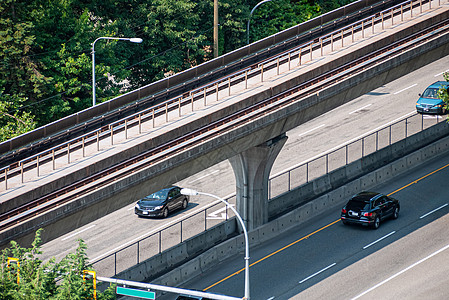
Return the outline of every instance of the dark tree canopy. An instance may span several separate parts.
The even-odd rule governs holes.
[[[0,8],[0,142],[89,107],[92,102],[92,71],[91,44],[97,37],[138,37],[143,39],[143,43],[135,44],[124,41],[100,40],[95,44],[96,94],[97,103],[116,97],[122,93],[142,86],[204,62],[212,58],[213,32],[213,1],[206,0],[56,0],[1,0]],[[310,19],[324,12],[334,9],[351,1],[273,0],[261,5],[251,18],[250,41],[257,40]],[[246,44],[246,27],[250,11],[260,1],[236,0],[219,0],[219,55],[236,49]]]

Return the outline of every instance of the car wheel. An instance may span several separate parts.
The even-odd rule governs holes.
[[[184,209],[188,206],[188,202],[185,198],[182,203],[182,208]]]
[[[168,208],[166,208],[163,210],[163,214],[162,217],[165,218],[168,216],[169,212]]]
[[[393,215],[393,219],[397,219],[398,217],[399,212],[399,208],[397,206],[394,208]]]
[[[378,229],[380,225],[380,219],[378,215],[375,219],[374,224],[373,222],[373,227],[374,229]]]

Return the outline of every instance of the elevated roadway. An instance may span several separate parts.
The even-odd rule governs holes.
[[[368,90],[374,86],[379,85],[400,75],[401,71],[394,74],[390,71],[384,71],[384,75],[376,77],[371,81],[366,81],[350,91],[338,92],[334,90],[328,94],[331,98],[326,98],[321,91],[320,97],[313,96],[308,100],[298,105],[306,109],[296,115],[288,115],[288,119],[273,121],[273,115],[266,118],[260,123],[261,127],[257,129],[252,125],[253,129],[245,128],[246,134],[251,134],[251,139],[242,140],[242,136],[238,134],[239,129],[231,135],[220,135],[217,140],[227,141],[226,146],[219,148],[213,142],[209,144],[209,150],[203,145],[195,150],[190,150],[185,157],[179,156],[174,160],[167,161],[163,164],[159,164],[159,171],[153,167],[147,168],[145,172],[130,176],[121,181],[117,181],[110,187],[108,193],[104,189],[94,191],[79,201],[71,204],[72,210],[77,212],[70,216],[76,221],[71,224],[78,224],[86,222],[125,204],[124,199],[139,198],[169,183],[188,176],[227,158],[232,157],[252,147],[280,137],[286,131],[340,104],[350,100],[355,96]],[[291,70],[280,77],[276,75],[276,79],[269,84],[267,90],[267,85],[256,87],[252,92],[258,92],[256,98],[276,94],[275,90],[279,87],[285,88],[285,81],[288,85],[298,80],[298,74]],[[446,50],[437,44],[436,48],[427,49],[426,55],[420,57],[419,62],[413,62],[414,67],[425,64],[427,59],[433,59]],[[382,35],[387,32],[391,33],[396,30],[403,34],[399,26],[391,28],[392,31],[386,30],[379,34],[373,34],[371,42],[377,45],[384,43],[389,39]],[[107,198],[108,202],[97,205],[94,210],[88,212],[88,217],[85,211],[80,211],[80,206],[88,207],[92,202]],[[75,181],[80,177],[92,172],[91,168],[86,166],[85,170],[65,177]],[[441,19],[445,12],[444,8],[439,7],[434,14],[430,13],[422,17]],[[42,220],[38,220],[27,229],[23,228],[17,229],[13,236],[17,236],[18,232],[32,231],[37,226],[43,225]],[[255,222],[252,226],[265,222],[268,216],[262,214],[262,217],[248,217],[244,219]],[[332,52],[347,58],[351,55],[343,48]],[[56,235],[62,233],[57,230],[69,230],[56,225],[51,232]],[[333,64],[326,62],[327,57],[318,61],[328,68]],[[6,193],[19,202],[19,196],[11,191]],[[122,159],[124,151],[119,148],[120,154],[116,155],[116,159]],[[55,213],[60,215],[70,209],[66,207]],[[145,142],[140,144],[140,148],[152,145]],[[358,51],[366,51],[366,47],[361,46]],[[201,149],[201,161],[197,153]],[[282,77],[283,83],[275,81]],[[80,163],[73,168],[80,169]],[[146,178],[143,173],[152,174]],[[149,138],[141,136],[141,141]],[[239,96],[230,98],[235,101]],[[306,67],[316,68],[311,64]],[[183,130],[189,130],[184,125]],[[135,184],[141,182],[141,187]],[[313,71],[305,74],[312,75]],[[97,155],[97,162],[101,155]],[[204,117],[203,121],[210,120]],[[241,205],[248,206],[247,202]],[[112,161],[109,157],[105,160]],[[310,105],[318,101],[318,104]],[[239,106],[235,104],[233,109]],[[51,175],[45,178],[49,180]],[[272,124],[267,127],[265,124]],[[154,142],[155,138],[149,141]],[[183,161],[188,157],[187,162]],[[149,179],[153,180],[148,184]],[[209,151],[208,155],[203,155]],[[154,172],[158,174],[156,178]],[[14,192],[19,191],[15,188]],[[425,22],[420,24],[429,24]]]
[[[355,99],[351,102],[342,106],[287,132],[288,140],[273,166],[272,175],[280,173],[321,153],[328,151],[384,125],[391,124],[396,120],[414,113],[417,96],[431,83],[442,78],[442,72],[448,71],[449,57],[447,56]],[[137,218],[133,211],[134,203],[126,206],[122,209],[85,225],[44,245],[43,249],[46,258],[54,257],[58,260],[76,248],[78,238],[82,238],[88,245],[87,253],[92,263],[104,257],[128,246],[134,242],[159,230],[165,228],[202,209],[210,203],[211,199],[204,197],[194,197],[187,210],[175,213],[167,219],[147,219]],[[235,192],[235,178],[230,164],[225,161],[176,183],[181,186],[212,193],[224,197]],[[437,116],[424,116],[424,126],[431,126],[437,122]],[[208,211],[209,223],[221,216],[221,212],[214,213],[217,209]],[[200,222],[192,222],[185,225],[197,232],[204,224]],[[111,275],[103,273],[106,277]],[[397,130],[402,131],[403,127]]]
[[[449,217],[447,178],[449,174],[449,155],[445,154],[401,176],[373,188],[373,190],[392,195],[401,201],[400,218],[383,222],[378,230],[355,226],[345,226],[339,221],[340,207],[329,210],[306,224],[292,228],[286,232],[251,250],[250,282],[251,282],[251,299],[379,299],[445,299],[449,291],[447,280],[448,265],[444,263],[449,254],[449,238],[446,233]],[[194,289],[235,296],[243,296],[243,255],[239,255],[225,261],[210,271],[182,285],[183,288]],[[159,299],[174,299],[173,294]]]

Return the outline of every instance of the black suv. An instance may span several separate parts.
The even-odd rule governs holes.
[[[381,221],[389,217],[394,219],[398,218],[400,207],[399,201],[391,197],[375,192],[362,192],[353,196],[345,206],[341,209],[341,217],[342,223],[346,225],[351,223],[360,224],[373,227],[376,230],[379,226]]]

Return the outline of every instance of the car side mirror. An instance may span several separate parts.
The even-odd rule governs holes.
[[[421,97],[421,93],[419,93],[418,96]]]

